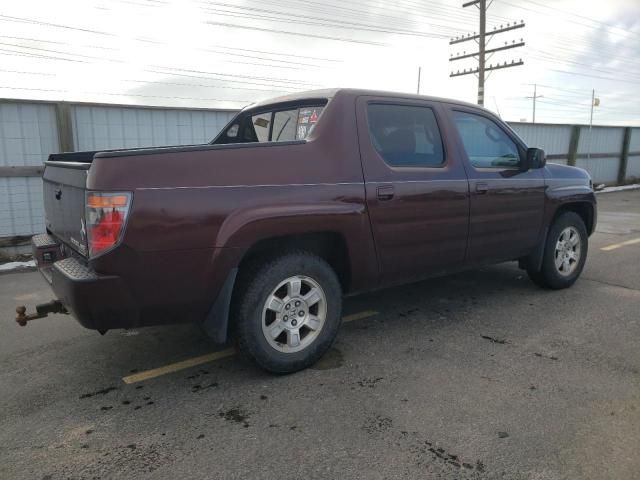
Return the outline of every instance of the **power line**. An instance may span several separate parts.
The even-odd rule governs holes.
[[[546,6],[539,4],[535,4],[541,6],[542,6],[553,11],[562,12],[566,14],[565,17],[570,19],[572,23],[583,26],[587,28],[594,29],[599,28],[592,25],[586,24],[583,22],[576,21],[576,17],[581,18],[585,18],[591,22],[602,23],[606,26],[607,24],[592,19],[588,17],[585,17],[573,12],[569,12],[559,9],[555,7]],[[508,1],[503,0],[503,4],[504,3],[513,7],[532,12],[536,13],[540,13],[544,15],[546,13],[533,8],[529,8],[517,3],[512,3]],[[628,30],[624,30],[633,35],[638,35],[638,33]],[[609,32],[618,35],[624,35],[619,33],[613,32]],[[532,3],[536,3],[530,0],[523,0]]]
[[[271,21],[311,25],[326,26],[332,28],[353,29],[366,31],[431,38],[443,38],[443,35],[431,34],[410,30],[398,29],[390,29],[371,24],[341,20],[330,19],[325,17],[321,17],[283,12],[268,9],[256,8],[252,8],[250,13],[217,9],[208,7],[202,10],[214,13],[218,15],[254,19],[265,19]],[[224,3],[220,3],[208,2],[208,4],[219,5],[225,7],[240,8],[235,6]],[[259,12],[269,14],[275,14],[280,16],[260,15],[253,12]]]
[[[329,58],[290,54],[286,53],[252,49],[215,45],[213,46],[219,48],[232,49],[235,51],[258,53],[269,55],[276,55],[280,57],[288,57],[313,60],[329,62],[341,62],[338,60]],[[54,24],[46,22],[39,22],[28,19],[18,19],[18,17],[10,17],[18,20],[5,20],[3,21],[16,21],[29,23],[33,23],[41,25],[67,29],[88,33],[92,33],[100,35],[117,36],[108,32],[92,30],[59,24]],[[263,59],[270,61],[279,61],[287,63],[295,63],[289,62],[280,59],[270,59],[253,55],[240,54],[233,52],[219,52],[221,53],[233,56],[242,56],[250,58]],[[170,43],[151,39],[134,38],[133,40],[141,42],[159,45],[170,45]],[[58,43],[70,45],[70,43],[21,37],[11,37],[2,35],[1,37],[45,42],[50,43]],[[211,49],[204,49],[200,47],[194,47],[193,49],[198,50],[211,51]],[[89,46],[93,48],[106,48],[108,47]],[[0,15],[0,22],[4,19],[1,18],[6,16]],[[312,64],[299,63],[302,65],[310,65]],[[117,50],[115,49],[107,48],[113,50]]]
[[[586,74],[587,73],[574,72],[556,69],[549,69],[552,71],[563,74],[578,76],[592,78],[607,80],[612,81],[628,83],[635,84],[640,84],[640,81],[636,80],[628,80],[620,78],[599,76]]]
[[[640,32],[637,32],[619,27],[579,14],[574,11],[570,12],[559,8],[548,5],[542,4],[532,0],[521,0],[528,3],[536,5],[552,10],[563,13],[567,16],[573,20],[577,17],[587,20],[591,22],[599,24],[609,29],[615,29],[638,36]]]
[[[168,67],[152,65],[153,68],[169,68],[172,70],[185,71],[195,73],[203,73],[216,76],[257,80],[267,81],[271,81],[279,83],[290,84],[305,86],[318,86],[311,83],[285,78],[261,77],[237,74],[228,74],[216,72],[210,72],[198,70],[193,70],[175,67]],[[0,42],[0,45],[4,45],[42,52],[46,52],[46,56],[38,54],[40,56],[46,57],[50,56],[51,58],[65,60],[74,61],[74,59],[68,59],[60,57],[52,56],[49,53],[54,53],[69,56],[76,56],[84,59],[105,61],[122,64],[130,64],[130,62],[123,60],[97,56],[92,56],[74,53],[67,53],[56,50],[48,49],[37,47],[21,46]],[[86,60],[75,60],[77,61],[86,63]],[[30,53],[28,52],[18,52],[19,53]]]
[[[102,91],[98,92],[94,91],[74,91],[74,93],[87,94],[96,94],[126,97],[160,98],[186,100],[201,100],[216,101],[234,103],[248,103],[253,100],[237,99],[230,100],[228,99],[194,97],[167,96],[138,94],[130,93],[124,93],[106,92]],[[7,86],[0,85],[0,89],[35,91],[67,93],[71,93],[68,90],[56,89],[32,88]]]

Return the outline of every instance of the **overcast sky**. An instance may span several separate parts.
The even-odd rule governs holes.
[[[474,67],[474,59],[449,63],[450,55],[476,52],[477,44],[471,41],[449,46],[450,38],[479,30],[477,7],[462,8],[463,0],[402,0],[394,2],[359,0],[219,0],[1,0],[0,5],[0,97],[130,104],[224,108],[239,108],[254,101],[294,91],[328,87],[357,87],[416,93],[418,68],[422,67],[421,93],[476,102],[476,76],[448,77],[451,71]],[[592,88],[601,102],[594,112],[594,124],[640,124],[640,0],[493,0],[488,13],[488,30],[524,20],[526,26],[491,38],[488,49],[523,39],[527,46],[496,53],[488,64],[522,59],[525,65],[492,72],[486,84],[485,105],[507,120],[532,120],[533,83],[538,83],[537,122],[561,123],[565,122],[588,123]]]

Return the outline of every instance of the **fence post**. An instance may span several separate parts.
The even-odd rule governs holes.
[[[576,165],[581,127],[578,125],[574,125],[572,128],[569,147],[568,158],[567,164],[571,166],[575,166]]]
[[[631,127],[626,127],[624,131],[623,141],[622,152],[620,160],[618,176],[618,184],[622,186],[626,181],[628,160],[629,154],[631,135],[632,132]]]
[[[74,152],[74,143],[73,130],[71,116],[71,108],[69,104],[65,103],[55,103],[55,110],[59,143],[60,152]]]

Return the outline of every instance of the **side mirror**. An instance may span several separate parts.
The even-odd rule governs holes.
[[[546,158],[544,150],[537,148],[528,148],[525,161],[523,166],[523,170],[536,169],[543,168],[546,164]]]

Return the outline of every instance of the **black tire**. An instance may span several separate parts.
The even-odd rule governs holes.
[[[573,212],[566,212],[558,216],[549,230],[545,244],[541,268],[537,270],[530,267],[527,270],[528,274],[532,281],[543,288],[556,289],[560,289],[567,288],[573,285],[580,275],[584,267],[588,251],[588,236],[586,228],[582,219],[579,215]],[[562,232],[572,226],[578,234],[580,243],[580,256],[574,268],[569,274],[563,275],[556,266],[556,245]]]
[[[260,367],[272,373],[284,374],[298,371],[309,367],[321,358],[329,349],[335,340],[341,321],[342,299],[342,291],[337,275],[327,262],[315,255],[304,252],[290,252],[276,257],[254,262],[241,271],[233,304],[233,317],[236,341],[240,352]],[[325,298],[326,314],[322,327],[306,347],[297,352],[281,352],[270,344],[263,332],[263,311],[265,303],[281,282],[297,275],[312,279],[320,286]],[[301,345],[304,340],[301,333]]]

